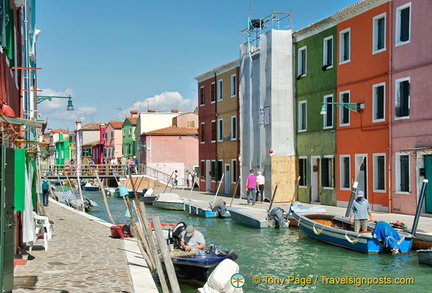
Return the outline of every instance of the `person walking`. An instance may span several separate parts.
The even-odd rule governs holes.
[[[262,172],[258,170],[256,179],[257,183],[257,197],[256,197],[260,204],[262,204],[264,199],[265,178],[262,174]]]
[[[250,173],[246,178],[246,190],[247,204],[250,205],[254,205],[255,203],[255,195],[257,187],[256,177],[254,174],[254,170],[252,169],[251,168]]]
[[[42,196],[43,202],[42,204],[46,207],[48,207],[49,200],[49,196],[52,187],[50,182],[49,182],[47,178],[44,178],[42,181],[42,192],[43,198]]]
[[[350,214],[350,222],[353,223],[354,221],[354,231],[357,233],[361,231],[367,231],[368,222],[368,218],[371,222],[373,221],[370,206],[368,202],[364,197],[364,192],[362,191],[358,191],[357,198],[353,203]]]
[[[177,170],[176,169],[173,175],[173,183],[174,187],[177,187],[178,183],[178,177],[179,175]]]

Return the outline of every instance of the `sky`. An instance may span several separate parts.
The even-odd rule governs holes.
[[[80,120],[83,125],[95,122],[124,121],[132,109],[144,112],[150,109],[165,113],[177,108],[182,113],[194,111],[197,105],[197,76],[238,58],[240,45],[246,41],[241,31],[247,28],[248,18],[265,18],[276,12],[292,12],[292,30],[297,30],[332,15],[341,9],[358,2],[358,0],[222,0],[215,1],[201,0],[131,0],[125,1],[103,0],[38,0],[36,4],[36,28],[40,30],[37,41],[37,67],[43,68],[37,72],[38,95],[72,96],[75,111],[66,111],[67,99],[54,99],[37,104],[42,119],[48,119],[48,128],[73,130],[77,127],[75,121]],[[287,21],[281,21],[282,29],[289,29]]]

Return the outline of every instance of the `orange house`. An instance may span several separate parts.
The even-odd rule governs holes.
[[[360,5],[355,10],[347,11],[346,19],[337,25],[337,65],[337,102],[344,103],[337,111],[336,151],[337,155],[336,172],[337,196],[338,205],[346,206],[349,200],[353,183],[358,182],[358,190],[363,190],[374,211],[389,211],[389,179],[386,173],[390,162],[390,156],[388,152],[389,138],[389,119],[388,115],[389,103],[389,59],[390,53],[389,38],[390,34],[389,15],[389,2],[380,5],[366,2]],[[351,110],[344,106],[352,105]]]

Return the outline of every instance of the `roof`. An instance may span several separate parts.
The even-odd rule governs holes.
[[[103,122],[92,122],[94,123],[87,124],[82,126],[81,129],[82,130],[99,130],[101,124],[106,124]]]
[[[53,133],[53,134],[60,133],[66,134],[70,132],[70,131],[63,129],[53,129],[55,130],[50,130],[44,133],[44,135],[47,135]]]
[[[128,120],[131,124],[135,126],[136,124],[137,126],[138,117],[126,117],[125,121]]]
[[[112,125],[113,128],[117,129],[121,129],[123,124],[123,122],[121,121],[109,121],[108,125]]]
[[[150,136],[150,135],[157,136],[173,136],[178,135],[191,136],[198,135],[198,129],[196,128],[179,127],[175,126],[172,126],[164,128],[155,130],[144,133],[141,135],[145,135]]]

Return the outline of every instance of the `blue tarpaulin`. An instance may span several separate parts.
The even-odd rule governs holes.
[[[386,222],[382,221],[381,221],[376,224],[376,225],[372,235],[375,239],[382,241],[385,247],[391,250],[396,249],[394,248],[399,249],[399,245],[398,242],[401,238],[399,234],[391,225]]]

